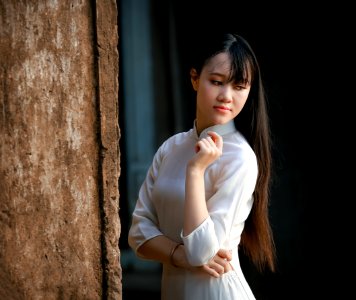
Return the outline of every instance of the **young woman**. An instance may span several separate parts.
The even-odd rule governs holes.
[[[199,56],[195,56],[191,66],[190,74],[192,86],[196,93],[196,117],[193,128],[186,132],[175,134],[164,142],[155,154],[152,164],[140,189],[129,233],[129,244],[138,256],[144,259],[155,260],[163,264],[161,291],[161,299],[174,300],[197,300],[256,299],[244,276],[239,262],[238,249],[242,249],[261,272],[266,267],[273,271],[275,264],[275,254],[273,238],[268,215],[269,188],[271,173],[271,161],[269,127],[265,96],[258,62],[252,49],[245,39],[235,34],[223,34],[209,37],[205,43],[200,43]]]

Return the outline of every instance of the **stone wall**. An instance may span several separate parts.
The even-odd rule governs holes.
[[[119,160],[118,93],[117,10],[115,1],[57,1],[53,0],[33,1],[12,1],[0,0],[0,299],[121,299],[121,273],[118,241],[120,233],[118,180],[120,171]]]

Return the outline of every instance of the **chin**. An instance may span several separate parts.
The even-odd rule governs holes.
[[[229,119],[222,119],[224,120],[220,119],[219,120],[215,120],[214,123],[216,125],[222,125],[227,123],[231,120]]]

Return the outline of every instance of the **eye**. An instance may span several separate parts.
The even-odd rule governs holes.
[[[215,80],[211,80],[211,83],[214,85],[218,86],[222,85],[222,82],[220,81]]]
[[[239,91],[247,88],[247,86],[243,85],[234,85],[234,89],[236,90],[240,90]]]

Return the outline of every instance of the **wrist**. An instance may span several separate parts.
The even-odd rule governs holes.
[[[192,177],[199,177],[204,176],[205,170],[206,168],[201,166],[194,163],[188,163],[186,169],[186,175]]]
[[[170,264],[175,267],[179,267],[178,266],[175,262],[174,255],[175,254],[177,249],[180,248],[178,247],[184,244],[181,243],[177,243],[177,244],[173,246],[170,252],[169,259]]]

